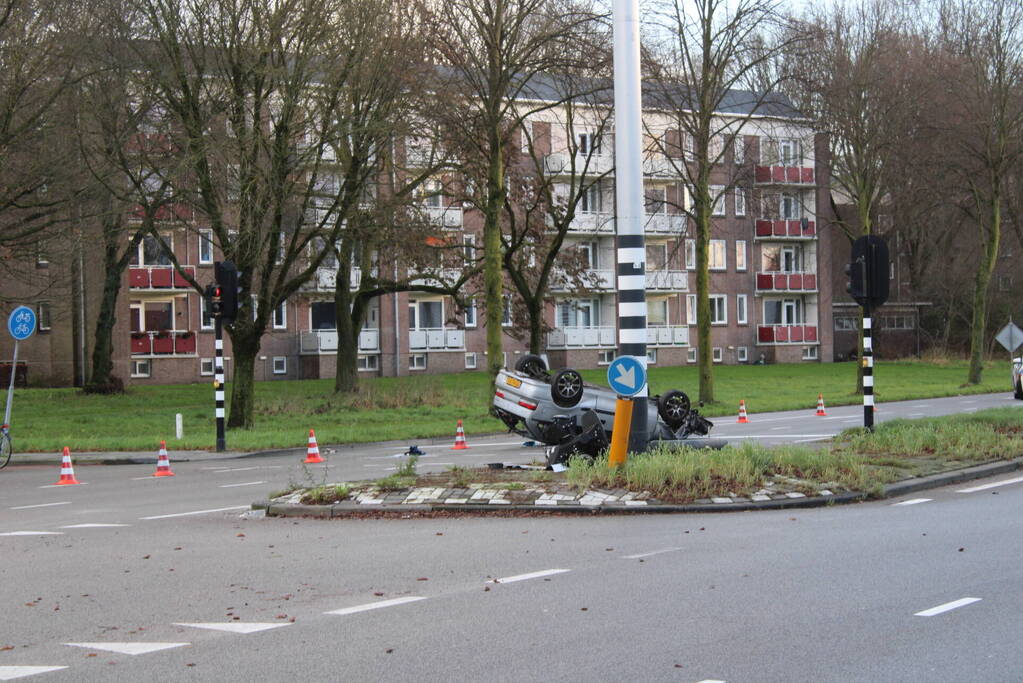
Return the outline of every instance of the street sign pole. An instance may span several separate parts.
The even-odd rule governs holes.
[[[19,341],[16,339],[14,343],[13,359],[9,384],[7,395],[3,425],[9,425],[10,419],[17,366]]]
[[[9,425],[13,399],[13,393],[16,377],[19,342],[29,337],[34,333],[36,326],[36,315],[34,310],[27,306],[19,306],[12,311],[8,319],[8,330],[14,341],[13,360],[12,364],[3,425]]]
[[[864,426],[869,432],[874,432],[874,398],[872,332],[872,325],[871,310],[869,306],[863,306],[863,394]]]
[[[609,456],[609,465],[616,467],[625,463],[629,451],[641,452],[646,450],[646,435],[644,430],[642,447],[636,448],[633,444],[637,421],[636,412],[644,412],[642,425],[646,426],[646,407],[645,392],[647,384],[646,365],[639,359],[632,356],[622,355],[612,361],[608,368],[607,375],[609,386],[619,395],[616,403]],[[637,395],[642,396],[639,403],[640,409],[636,411],[634,399]]]
[[[219,311],[215,316],[215,378],[214,382],[215,396],[216,440],[216,452],[222,452],[226,451],[225,424],[225,400],[223,354],[223,322]]]

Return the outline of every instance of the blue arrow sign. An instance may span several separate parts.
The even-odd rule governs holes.
[[[9,332],[14,339],[19,341],[27,338],[34,333],[36,325],[36,314],[32,308],[25,306],[20,306],[12,311],[8,319],[8,328]]]
[[[608,368],[608,382],[612,390],[621,396],[631,397],[639,393],[647,382],[646,369],[639,359],[632,356],[622,356],[615,359]]]

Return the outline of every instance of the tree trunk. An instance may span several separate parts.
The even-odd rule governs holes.
[[[488,356],[487,369],[492,380],[496,377],[503,364],[502,341],[502,323],[504,306],[503,295],[502,248],[499,212],[504,202],[504,174],[502,153],[495,130],[492,141],[488,177],[488,197],[485,209],[483,234],[484,248],[484,297],[487,352]]]
[[[709,300],[709,265],[710,207],[707,201],[709,197],[709,192],[698,210],[696,225],[696,243],[697,333],[697,349],[699,388],[699,401],[710,404],[715,401],[714,392],[710,305]]]
[[[529,332],[529,354],[539,355],[544,352],[543,337],[543,301],[542,297],[533,297],[527,301],[527,305],[530,329]]]
[[[112,358],[113,350],[112,335],[116,320],[116,306],[121,285],[122,272],[117,268],[116,247],[113,254],[107,249],[103,288],[96,322],[92,360],[92,367],[89,380],[86,385],[86,392],[107,393],[114,391],[123,391],[123,386],[115,387]]]
[[[986,329],[986,320],[987,294],[989,285],[997,259],[1000,237],[1000,194],[996,191],[992,199],[989,232],[983,260],[977,270],[973,295],[973,307],[970,340],[970,361],[967,384],[980,384],[982,375],[984,340]]]
[[[342,259],[339,266],[335,290],[335,312],[338,342],[334,391],[338,393],[354,393],[358,391],[358,372],[357,368],[358,336],[361,321],[352,320],[357,315],[352,305],[352,298],[349,286],[351,269],[350,263]]]
[[[254,367],[259,348],[262,332],[251,325],[240,331],[230,333],[232,343],[233,361],[233,373],[230,381],[232,386],[231,397],[231,409],[227,424],[227,428],[252,428],[254,421]]]

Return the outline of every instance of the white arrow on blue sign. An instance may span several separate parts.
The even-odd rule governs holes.
[[[640,392],[647,382],[646,369],[640,360],[632,356],[621,356],[612,361],[608,369],[608,382],[612,390],[621,396],[634,396]]]
[[[14,339],[19,341],[27,338],[32,335],[35,330],[36,324],[36,314],[32,308],[25,306],[19,306],[12,311],[8,319],[8,328],[9,332]]]

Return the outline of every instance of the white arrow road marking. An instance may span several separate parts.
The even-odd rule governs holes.
[[[629,388],[635,388],[636,384],[635,367],[629,367],[627,370],[621,365],[617,368],[619,373],[616,381]]]
[[[239,510],[244,509],[248,509],[252,506],[246,505],[241,505],[239,506],[235,506],[220,508],[162,515],[150,516],[139,518],[141,520],[151,520],[171,518],[204,514]]]
[[[58,528],[70,529],[85,528],[101,528],[124,527],[130,526],[129,524],[111,523],[82,523],[84,524],[79,524],[63,526]]]
[[[1023,482],[1023,477],[1017,477],[1000,481],[968,488],[959,490],[955,492],[962,493],[970,493],[995,488],[1006,485]]]
[[[922,498],[915,499],[911,499],[892,504],[892,506],[907,506],[919,504],[927,502],[930,502],[934,499]]]
[[[60,670],[68,668],[67,666],[0,666],[0,681],[7,681],[43,673]]]
[[[165,642],[87,642],[83,643],[64,643],[65,645],[87,649],[108,651],[133,656],[190,645],[186,642],[171,643]]]
[[[930,609],[915,613],[915,616],[929,617],[953,610],[957,608],[981,601],[980,598],[967,597],[931,608]]]
[[[255,622],[247,623],[235,622],[213,623],[191,623],[175,622],[174,625],[203,629],[231,632],[243,634],[249,634],[262,631],[292,625],[288,622]]]
[[[43,531],[16,531],[12,532],[0,533],[0,536],[22,536],[45,535],[63,535],[63,532]]]
[[[635,559],[644,558],[670,552],[677,551],[683,549],[678,547],[673,547],[644,553],[625,556],[621,559]]]
[[[251,482],[239,483],[234,484],[220,485],[219,488],[226,488],[247,486],[263,484],[268,483],[265,481],[255,481]]]
[[[28,505],[11,507],[10,510],[17,510],[37,508],[57,506],[71,504],[70,500],[63,502],[58,502],[42,504]]]
[[[398,598],[371,603],[325,612],[325,614],[334,615],[345,615],[408,603],[427,599],[425,597],[411,596]]]
[[[568,569],[549,569],[535,572],[494,579],[486,583],[510,583],[537,578],[563,573],[572,571]]]

